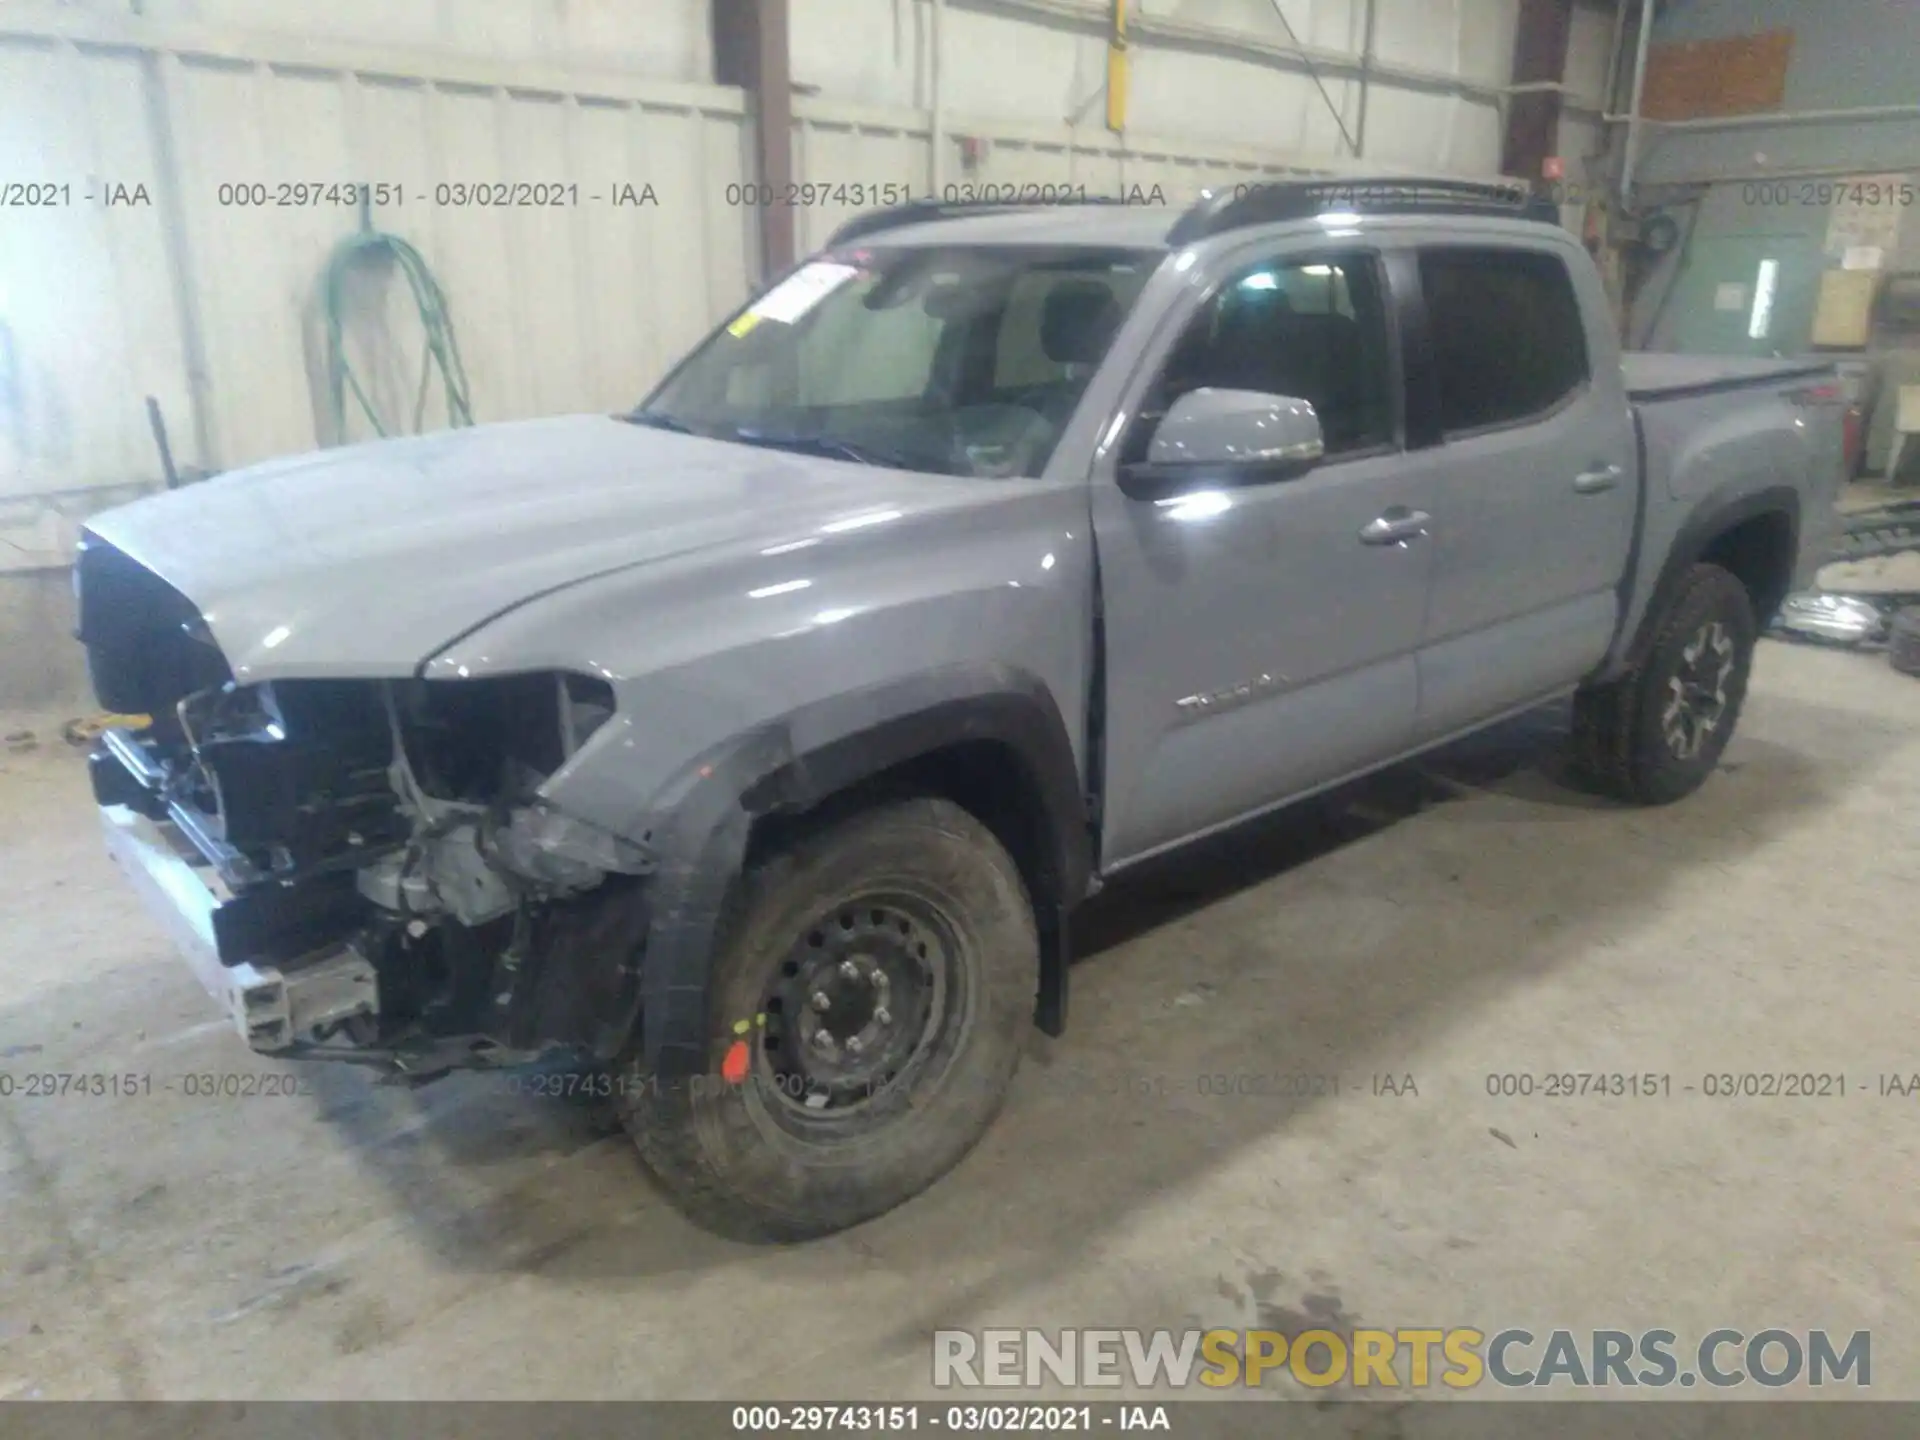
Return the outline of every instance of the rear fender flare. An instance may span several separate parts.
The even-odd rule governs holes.
[[[1784,513],[1789,525],[1791,554],[1798,554],[1801,530],[1801,496],[1789,486],[1769,486],[1738,493],[1743,481],[1735,479],[1713,490],[1697,504],[1677,534],[1653,588],[1651,599],[1636,623],[1629,643],[1620,649],[1615,662],[1607,668],[1610,678],[1638,667],[1650,648],[1661,621],[1688,573],[1717,538],[1743,522],[1767,514]]]

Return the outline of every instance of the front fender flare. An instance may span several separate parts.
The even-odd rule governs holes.
[[[915,758],[958,744],[987,740],[1004,746],[1018,759],[1045,815],[1047,836],[1041,859],[1049,898],[1036,897],[1036,918],[1043,940],[1041,994],[1037,997],[1036,1022],[1056,1035],[1064,1024],[1068,954],[1066,913],[1087,891],[1092,871],[1092,842],[1076,754],[1058,706],[1042,681],[1014,667],[994,664],[955,665],[811,704],[710,750],[686,773],[675,800],[652,827],[657,864],[650,900],[651,919],[638,990],[640,1059],[661,1082],[682,1081],[707,1072],[708,1056],[708,978],[725,907],[744,864],[753,822],[764,815],[801,811]]]

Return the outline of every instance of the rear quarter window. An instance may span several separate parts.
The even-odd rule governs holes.
[[[1505,248],[1446,247],[1421,252],[1420,270],[1437,364],[1442,428],[1450,434],[1524,422],[1549,414],[1590,379],[1586,336],[1572,279],[1563,261],[1553,254]]]

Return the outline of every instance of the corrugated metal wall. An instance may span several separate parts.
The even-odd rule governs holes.
[[[1501,93],[1510,73],[1518,0],[1129,0],[1131,81],[1129,132],[1180,138],[1183,147],[1225,145],[1276,153],[1336,156],[1362,140],[1365,160],[1467,173],[1498,168]],[[1110,0],[946,0],[941,90],[946,108],[975,119],[1052,126],[1075,118],[1096,132],[1102,120]],[[792,50],[795,79],[835,98],[924,109],[932,102],[931,36],[926,0],[793,0]],[[1366,56],[1369,11],[1373,18],[1373,54]]]
[[[747,127],[738,91],[643,79],[532,72],[525,64],[371,52],[329,42],[189,38],[95,23],[63,33],[9,34],[0,45],[0,182],[54,189],[51,204],[0,209],[0,310],[19,372],[21,423],[10,425],[0,495],[69,494],[158,478],[142,396],[160,400],[181,465],[221,469],[338,440],[327,417],[321,282],[332,249],[361,224],[353,185],[374,185],[368,221],[415,244],[448,294],[477,417],[500,418],[625,404],[744,290],[750,270],[751,217],[724,199],[748,167]],[[386,413],[410,419],[420,329],[405,285],[393,277],[350,290],[349,340],[380,357]],[[57,564],[70,540],[51,512],[22,535],[17,498],[2,530],[14,547]],[[495,182],[525,182],[564,202],[545,206],[483,204]]]
[[[0,185],[13,187],[0,211],[0,705],[66,698],[75,690],[77,656],[62,634],[64,568],[81,518],[160,483],[144,397],[159,401],[180,466],[221,469],[338,441],[328,404],[321,284],[330,253],[361,221],[347,185],[383,186],[366,218],[416,245],[444,288],[480,421],[629,405],[758,278],[756,218],[740,189],[751,175],[750,128],[740,92],[686,79],[705,70],[704,6],[693,0],[648,0],[665,27],[656,35],[605,0],[521,0],[488,6],[477,29],[444,0],[364,0],[305,19],[264,0],[149,3],[139,19],[92,0],[79,6],[11,5],[0,11]],[[1205,184],[1308,170],[1367,168],[1318,144],[1337,127],[1300,109],[1302,76],[1265,72],[1301,113],[1278,132],[1264,115],[1229,138],[1218,95],[1195,101],[1193,135],[1164,89],[1206,57],[1172,51],[1138,70],[1136,117],[1123,146],[1091,112],[1075,117],[1054,102],[1100,81],[1096,64],[1073,51],[1061,96],[988,105],[1007,36],[974,45],[950,36],[948,132],[985,142],[971,171],[949,162],[947,180],[978,185],[1033,181],[1183,201]],[[927,185],[929,129],[921,54],[906,95],[880,75],[796,100],[796,175],[804,182]],[[1398,91],[1383,79],[1374,90],[1368,159],[1491,173],[1498,133],[1480,78],[1452,98]],[[348,286],[346,342],[383,415],[412,429],[422,332],[403,280],[391,274]],[[1430,65],[1510,44],[1510,0],[1455,0],[1444,7],[1451,43]],[[543,206],[462,203],[442,186],[552,186],[571,203]],[[1311,42],[1349,44],[1357,0],[1326,0]],[[805,205],[798,239],[816,245],[853,206]],[[1071,46],[1086,49],[1084,4],[1051,0]],[[805,16],[884,0],[799,0]],[[632,71],[598,70],[593,57],[615,52]],[[424,424],[443,423],[446,410],[430,391]],[[895,12],[925,18],[915,0],[885,0]],[[1330,94],[1357,115],[1351,80]],[[1273,143],[1280,132],[1307,143],[1307,156]],[[1040,51],[1061,35],[1028,23]],[[1259,68],[1219,59],[1221,77]],[[1405,0],[1381,0],[1383,25]]]

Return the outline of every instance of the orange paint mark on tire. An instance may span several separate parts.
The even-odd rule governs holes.
[[[741,1084],[747,1076],[749,1062],[749,1049],[745,1040],[736,1040],[729,1048],[723,1060],[721,1071],[723,1079],[730,1084]]]

